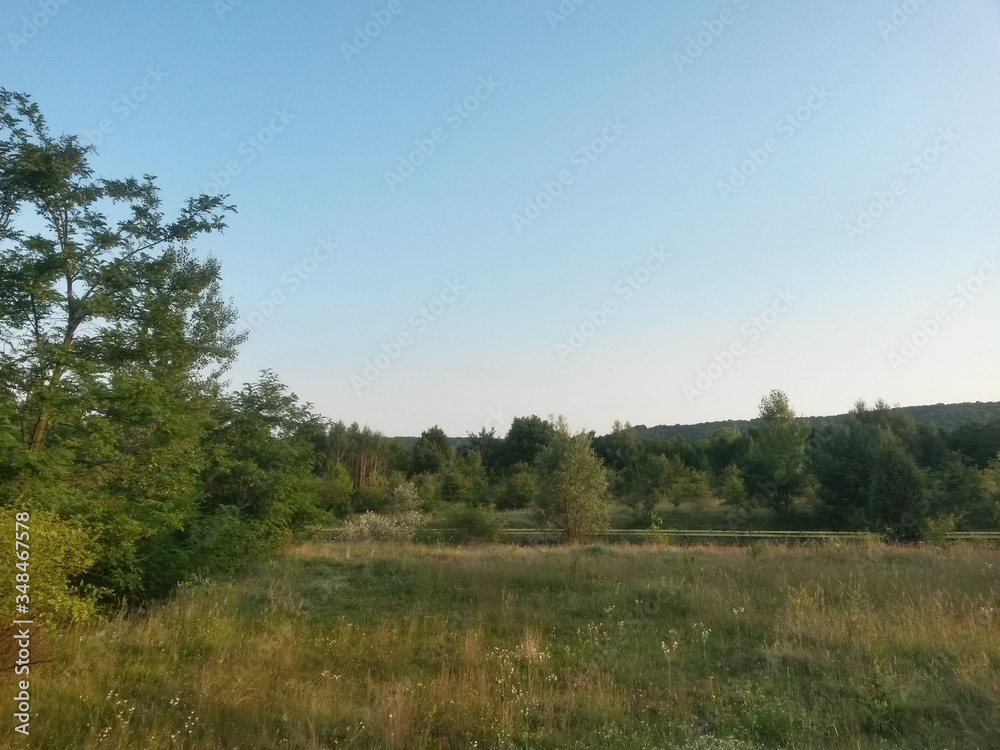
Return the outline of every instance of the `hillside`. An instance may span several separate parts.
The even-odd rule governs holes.
[[[970,402],[968,403],[897,407],[891,411],[906,413],[919,423],[932,424],[944,430],[952,430],[965,424],[978,422],[983,423],[1000,420],[1000,402]],[[650,427],[637,424],[634,428],[640,438],[684,436],[691,440],[700,440],[723,428],[736,428],[745,430],[755,425],[759,420],[728,420],[685,425],[661,425]],[[827,416],[813,416],[805,418],[816,426],[836,423],[846,418],[847,414]],[[414,436],[402,436],[394,438],[411,449],[419,438]],[[452,437],[451,441],[457,449],[468,444],[468,437]]]
[[[965,424],[977,422],[983,423],[1000,420],[1000,402],[974,402],[973,403],[943,404],[905,407],[897,407],[891,411],[907,414],[919,423],[932,424],[946,430],[952,430]],[[701,423],[690,425],[662,425],[650,427],[641,424],[634,427],[640,437],[647,438],[657,436],[669,438],[679,434],[691,440],[703,439],[723,428],[729,427],[745,430],[756,424],[759,420],[733,420]],[[805,418],[816,426],[836,423],[846,418],[847,414],[829,416],[814,416]]]

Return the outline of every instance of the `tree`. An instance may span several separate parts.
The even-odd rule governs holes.
[[[533,465],[521,463],[512,467],[509,475],[500,480],[497,490],[496,505],[498,509],[505,510],[523,509],[530,506],[535,500],[538,490],[538,483],[536,471]]]
[[[73,136],[52,137],[38,108],[24,95],[0,88],[0,441],[4,448],[0,462],[0,502],[51,513],[51,517],[81,532],[93,561],[77,583],[101,594],[139,598],[166,591],[186,570],[191,558],[184,542],[205,494],[200,475],[209,461],[202,443],[216,426],[221,376],[233,359],[241,337],[232,330],[237,314],[221,297],[218,262],[195,257],[192,241],[225,228],[225,217],[234,210],[223,197],[198,196],[187,201],[174,219],[165,219],[154,178],[103,179],[95,176],[89,162],[93,150]]]
[[[759,415],[764,424],[752,435],[752,442],[744,469],[747,488],[755,502],[766,506],[783,515],[790,513],[793,502],[809,485],[806,457],[806,450],[811,429],[805,421],[799,420],[790,405],[787,397],[782,391],[774,390],[761,400]]]
[[[884,436],[877,447],[870,493],[870,516],[873,526],[885,530],[891,538],[902,541],[919,539],[922,535],[927,514],[927,505],[924,495],[924,478],[912,458],[894,437]]]
[[[672,486],[678,471],[684,467],[677,459],[660,455],[642,454],[635,459],[634,463],[624,468],[617,476],[615,483],[617,493],[624,504],[631,508],[636,524],[649,527],[653,520],[653,513],[657,505],[668,497],[668,491]]]
[[[608,479],[607,470],[592,448],[589,436],[583,433],[572,435],[565,420],[560,418],[554,426],[554,435],[548,446],[538,455],[537,464],[539,480],[538,508],[542,517],[547,524],[561,530],[570,541],[577,541],[610,527]]]
[[[502,456],[501,468],[508,469],[519,463],[534,464],[539,454],[547,447],[554,437],[555,429],[551,423],[537,416],[533,415],[528,417],[518,417],[513,419],[504,441]]]
[[[444,471],[442,475],[441,494],[442,499],[448,502],[472,505],[485,505],[490,504],[491,500],[487,474],[483,465],[482,457],[475,451],[470,451],[463,456],[451,462]]]
[[[818,433],[811,450],[811,466],[818,482],[818,492],[822,513],[833,527],[844,529],[858,529],[871,528],[873,522],[869,515],[871,490],[878,448],[883,440],[892,439],[891,434],[852,415],[845,424],[824,429]]]
[[[607,467],[615,472],[634,470],[644,452],[644,447],[633,427],[628,422],[622,423],[616,420],[610,434],[595,438],[592,443],[596,454],[601,457]]]
[[[964,455],[948,451],[937,470],[930,473],[928,498],[930,506],[929,511],[934,516],[952,516],[958,521],[958,530],[967,531],[993,529],[995,522],[996,501],[990,492],[989,471],[976,468]]]
[[[503,440],[497,437],[495,427],[488,430],[484,427],[476,434],[468,434],[469,450],[476,451],[481,455],[484,466],[491,477],[496,476],[501,467],[503,458]]]
[[[362,428],[356,422],[348,426],[338,421],[325,430],[313,435],[313,441],[320,460],[319,473],[325,473],[330,465],[341,464],[347,469],[355,488],[363,488],[380,481],[389,472],[403,470],[409,463],[409,453],[403,444],[367,427]]]
[[[726,503],[734,507],[741,508],[746,504],[747,496],[744,479],[741,470],[734,464],[730,464],[723,469],[720,485],[719,494]]]
[[[38,108],[23,95],[0,88],[0,279],[0,361],[3,389],[17,401],[23,446],[30,453],[40,453],[52,428],[77,428],[95,411],[113,401],[120,412],[128,409],[114,385],[139,379],[179,385],[206,373],[215,377],[230,365],[241,337],[231,331],[237,313],[221,299],[218,262],[198,260],[189,249],[192,239],[225,228],[225,215],[234,210],[222,196],[191,198],[173,221],[165,221],[154,178],[114,180],[95,177],[87,160],[93,149],[72,136],[52,137]]]
[[[447,435],[440,427],[434,426],[421,434],[413,448],[412,455],[412,473],[443,473],[455,460],[456,452]]]

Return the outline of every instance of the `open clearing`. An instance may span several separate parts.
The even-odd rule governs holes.
[[[149,613],[49,635],[50,664],[33,669],[37,712],[32,725],[32,745],[47,748],[773,748],[1000,748],[1000,552],[969,546],[944,550],[851,545],[677,548],[664,546],[452,547],[332,543],[299,546],[235,582],[191,585]]]

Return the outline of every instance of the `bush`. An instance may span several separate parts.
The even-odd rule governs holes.
[[[348,541],[411,541],[423,523],[423,517],[420,513],[410,512],[393,515],[385,515],[368,512],[362,515],[351,518],[345,524],[343,528],[343,540]]]
[[[391,500],[390,505],[393,511],[398,513],[417,512],[421,511],[421,499],[416,485],[412,482],[405,482],[394,489],[391,495]]]
[[[32,510],[28,524],[30,557],[28,561],[30,613],[37,620],[50,620],[60,623],[83,622],[93,617],[97,611],[97,590],[82,583],[83,578],[98,558],[95,544],[86,531],[47,512]],[[0,577],[0,601],[9,602],[12,608],[18,593],[15,589],[16,549],[14,542],[5,543],[4,570],[10,572]],[[10,507],[0,507],[0,528],[10,535],[14,534],[17,510]]]
[[[516,510],[529,507],[537,495],[538,485],[536,473],[533,467],[527,464],[519,463],[514,468],[511,474],[502,481],[498,489],[496,503],[497,507],[502,510]]]
[[[379,476],[372,479],[368,484],[357,487],[351,499],[351,510],[355,513],[381,513],[390,509],[393,487],[387,478]]]
[[[499,514],[493,509],[488,507],[458,506],[447,513],[443,520],[444,526],[449,529],[447,536],[450,541],[466,544],[472,542],[495,542],[501,539],[504,523]]]
[[[320,493],[320,506],[340,517],[346,516],[350,511],[351,496],[355,488],[348,469],[338,462],[329,467],[326,475],[322,477]]]
[[[943,547],[948,546],[949,542],[947,538],[949,534],[955,533],[961,519],[952,514],[947,514],[931,518],[926,520],[923,535],[925,541],[930,544],[936,547]]]
[[[422,473],[412,477],[411,481],[415,486],[420,499],[420,509],[425,512],[431,512],[436,508],[441,499],[441,487],[442,483],[441,476],[436,474]]]
[[[576,541],[610,528],[609,480],[606,468],[591,446],[590,437],[585,433],[572,435],[565,420],[561,418],[556,424],[556,433],[550,444],[538,457],[539,492],[537,498],[538,509],[542,518],[549,527],[560,529],[569,541]]]

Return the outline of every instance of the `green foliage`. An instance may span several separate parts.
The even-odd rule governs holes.
[[[454,460],[443,473],[441,487],[441,497],[445,502],[461,504],[480,505],[488,504],[493,500],[486,471],[479,453],[474,450]]]
[[[720,496],[727,504],[738,508],[743,507],[747,504],[748,497],[742,473],[738,467],[734,464],[730,464],[723,469],[719,492]]]
[[[420,530],[424,522],[423,516],[415,512],[382,514],[370,512],[366,512],[348,519],[343,528],[343,539],[347,541],[374,541],[389,542],[412,541]]]
[[[398,513],[413,512],[420,512],[422,503],[417,486],[412,482],[406,482],[396,487],[392,492],[390,500],[390,506],[393,511]]]
[[[501,517],[493,508],[486,506],[479,506],[457,505],[447,511],[442,520],[443,526],[449,530],[448,535],[450,541],[466,544],[473,542],[495,542],[500,541],[504,525]]]
[[[811,429],[807,423],[797,418],[789,403],[787,396],[780,391],[775,390],[761,400],[760,411],[761,427],[755,431],[745,464],[744,471],[747,489],[755,503],[771,508],[780,514],[787,515],[791,510],[793,501],[809,487],[810,479],[807,468],[806,449]]]
[[[349,471],[342,463],[336,462],[329,465],[321,479],[320,494],[320,506],[340,517],[344,517],[350,512],[351,504],[351,497],[356,490]]]
[[[824,513],[832,527],[851,530],[869,528],[871,520],[868,516],[868,508],[878,446],[883,438],[877,427],[853,418],[847,425],[822,429],[812,447],[811,464],[819,485],[819,495]]]
[[[404,445],[367,427],[362,428],[356,423],[347,426],[342,422],[336,422],[325,429],[312,432],[311,439],[319,458],[319,469],[321,473],[334,464],[341,464],[348,470],[351,481],[356,488],[364,487],[381,476],[393,471],[406,471],[409,467],[409,454]]]
[[[536,470],[532,465],[520,463],[511,468],[509,476],[503,478],[499,483],[496,494],[496,505],[499,510],[515,510],[529,507],[534,501],[538,492],[538,482]]]
[[[434,426],[421,434],[412,451],[411,468],[412,473],[442,473],[452,465],[455,459],[456,452],[447,435],[439,427]]]
[[[27,526],[30,533],[27,542],[30,555],[27,567],[30,576],[29,589],[32,616],[37,620],[61,623],[84,622],[95,616],[97,609],[98,591],[83,579],[97,558],[97,546],[91,532],[69,520],[64,520],[49,511],[32,511]],[[13,606],[15,592],[15,563],[19,562],[13,542],[5,542],[3,560],[7,575],[0,576],[0,600]],[[0,507],[0,527],[14,539],[16,514],[25,510],[26,506]]]
[[[962,531],[993,528],[995,524],[996,500],[990,490],[988,471],[979,470],[962,455],[954,452],[947,452],[938,469],[930,474],[929,501],[931,515],[946,515],[958,519],[958,528]]]
[[[912,540],[921,538],[927,509],[924,494],[924,478],[913,459],[898,442],[890,438],[884,438],[877,446],[870,493],[869,522],[874,528],[884,529],[889,537],[896,540]]]
[[[521,463],[533,465],[540,454],[551,442],[555,436],[556,430],[552,423],[537,416],[533,415],[528,417],[520,417],[514,418],[504,440],[500,464],[503,469],[509,469]]]
[[[710,478],[706,472],[683,465],[677,465],[673,469],[667,494],[670,501],[676,507],[683,503],[702,504],[708,501],[712,495],[712,490]]]
[[[962,425],[952,432],[947,439],[948,447],[960,452],[980,468],[986,468],[1000,450],[1000,418],[987,423],[976,422]]]
[[[943,547],[948,546],[948,535],[953,533],[959,528],[959,518],[951,514],[947,514],[930,518],[924,523],[923,540],[937,547]]]
[[[537,457],[539,484],[537,504],[540,514],[547,524],[561,530],[570,541],[577,541],[610,527],[608,473],[603,463],[592,449],[589,436],[584,433],[571,435],[565,420],[560,419],[555,426],[555,434],[548,447]]]
[[[442,482],[440,475],[424,473],[413,476],[410,480],[417,489],[418,494],[421,500],[421,509],[425,512],[430,512],[441,502]]]
[[[154,178],[113,180],[96,177],[89,163],[92,151],[73,136],[52,137],[38,109],[25,96],[0,89],[0,357],[0,511],[28,509],[40,520],[39,543],[49,561],[52,591],[44,597],[52,617],[79,620],[99,604],[136,603],[165,594],[196,572],[233,572],[251,556],[269,551],[299,528],[319,520],[323,469],[317,462],[317,439],[326,429],[270,372],[235,395],[224,395],[221,377],[233,360],[243,335],[233,332],[237,312],[221,298],[219,263],[196,256],[192,243],[223,228],[232,208],[223,196],[198,196],[185,202],[173,219],[166,218]],[[344,479],[333,470],[327,507],[343,502],[335,486]]]
[[[496,436],[495,428],[488,429],[482,428],[478,434],[469,434],[469,449],[479,453],[482,458],[483,464],[487,471],[492,476],[498,475],[503,466],[504,441]]]
[[[390,510],[392,495],[395,485],[390,477],[382,474],[369,477],[367,483],[356,488],[351,500],[351,512],[356,513],[382,513]]]

